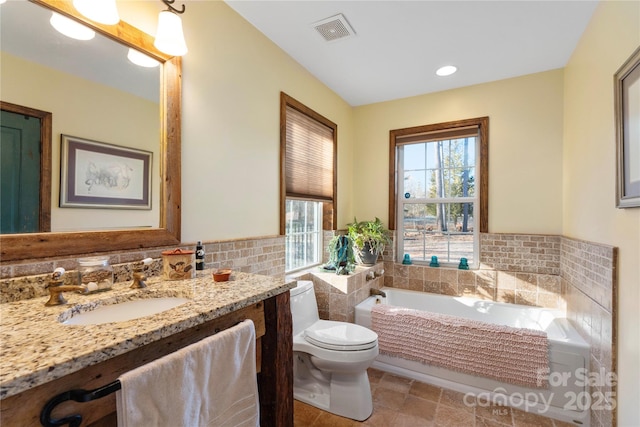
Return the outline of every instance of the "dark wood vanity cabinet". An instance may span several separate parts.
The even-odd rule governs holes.
[[[0,426],[39,426],[40,412],[47,401],[57,394],[74,389],[95,389],[116,380],[122,373],[152,361],[236,324],[245,319],[252,319],[256,329],[257,376],[260,398],[260,419],[262,427],[293,427],[293,378],[292,327],[289,291],[280,294],[184,331],[83,369],[0,401]],[[87,403],[65,402],[57,406],[53,413],[54,419],[80,413],[83,419],[82,426],[116,426],[116,411],[115,393]]]

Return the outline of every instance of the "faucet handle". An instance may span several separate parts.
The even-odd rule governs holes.
[[[132,285],[129,287],[132,289],[138,289],[146,287],[146,283],[147,277],[144,271],[144,267],[150,264],[154,260],[151,258],[146,258],[133,264],[134,271],[132,275],[133,279]]]
[[[131,286],[129,287],[132,289],[139,289],[144,288],[147,286],[145,282],[147,278],[145,274],[142,269],[139,270],[134,272],[132,276],[133,276],[133,282]]]
[[[65,269],[62,267],[57,267],[54,271],[51,278],[52,280],[56,280],[61,279],[65,272]]]

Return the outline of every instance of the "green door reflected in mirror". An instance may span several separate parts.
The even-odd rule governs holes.
[[[34,117],[13,113],[1,110],[0,123],[0,233],[24,233],[41,231],[39,227],[40,171],[40,120]]]

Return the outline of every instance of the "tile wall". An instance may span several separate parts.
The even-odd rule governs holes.
[[[518,234],[481,234],[480,268],[476,270],[463,270],[415,265],[404,265],[393,262],[395,254],[392,245],[373,267],[358,267],[353,275],[341,276],[316,270],[299,274],[297,278],[314,281],[321,318],[354,322],[354,307],[368,296],[371,288],[386,286],[450,295],[468,295],[490,300],[555,308],[566,308],[569,317],[583,336],[591,345],[590,372],[614,372],[616,367],[614,341],[615,335],[616,280],[617,248],[558,236]],[[277,236],[227,241],[205,242],[207,268],[231,268],[235,270],[280,277],[284,275],[285,237]],[[50,273],[59,265],[68,270],[67,280],[74,281],[77,262],[75,258],[53,258],[0,264],[0,303],[46,295],[45,285]],[[139,251],[109,253],[117,281],[131,280],[132,263],[150,256],[154,261],[147,269],[147,276],[160,275],[162,270],[161,251],[173,249],[173,246]],[[614,425],[615,411],[593,409],[592,414],[592,426]],[[593,386],[592,393],[603,396],[616,391],[615,386]],[[369,273],[384,273],[384,276],[367,279]],[[325,246],[334,232],[325,232]],[[183,245],[182,249],[195,249],[193,245]]]
[[[381,261],[372,267],[356,266],[355,271],[348,275],[337,275],[333,272],[324,272],[317,268],[296,274],[289,275],[286,279],[295,280],[310,280],[314,282],[314,288],[318,305],[320,319],[339,321],[355,322],[355,306],[369,296],[371,288],[379,289],[384,286],[386,273],[384,269],[385,264]],[[336,233],[332,231],[324,231],[323,240],[324,244],[323,257],[323,264],[328,263],[328,243]],[[345,233],[344,230],[337,233]]]
[[[454,268],[430,267],[422,265],[404,265],[393,262],[395,249],[389,247],[383,256],[385,269],[385,286],[456,296],[470,296],[495,301],[553,308],[565,309],[565,302],[563,298],[560,277],[561,237],[548,235],[498,234],[482,233],[481,238],[480,268],[476,270],[459,270]]]
[[[590,361],[586,367],[591,375],[605,383],[592,386],[590,392],[591,400],[597,404],[591,405],[591,422],[594,427],[615,425],[615,411],[606,409],[616,404],[610,399],[597,403],[603,397],[616,397],[616,386],[605,379],[610,373],[616,372],[615,325],[617,248],[590,242],[581,241],[561,236],[509,234],[481,234],[480,268],[476,270],[462,270],[413,265],[408,266],[391,262],[395,255],[392,249],[384,254],[385,286],[410,289],[456,296],[467,295],[497,301],[553,308],[566,309],[567,315],[582,336],[591,346]]]
[[[561,282],[567,306],[567,315],[582,336],[591,346],[590,362],[587,368],[599,384],[592,386],[590,393],[592,399],[591,412],[591,425],[595,427],[616,425],[616,412],[606,409],[616,404],[608,397],[616,398],[617,388],[615,382],[607,380],[607,373],[617,372],[616,353],[616,332],[615,328],[617,316],[617,248],[563,237],[561,241]]]
[[[204,242],[206,268],[230,268],[237,271],[280,277],[284,276],[285,243],[284,237],[276,236],[225,241]],[[62,267],[66,269],[65,280],[69,283],[76,281],[77,257],[63,257],[0,264],[0,303],[8,302],[47,295],[45,284],[55,268]],[[162,252],[176,247],[161,247],[149,249],[102,254],[110,256],[110,262],[114,269],[114,278],[116,282],[131,280],[132,267],[133,263],[148,257],[154,258],[152,264],[145,268],[147,276],[151,277],[162,274]],[[195,245],[181,245],[182,249],[195,250]],[[90,256],[96,254],[87,254],[83,256]]]
[[[331,272],[312,271],[295,278],[299,280],[310,280],[314,282],[314,288],[318,305],[320,319],[339,321],[355,322],[355,306],[369,297],[371,288],[380,289],[384,284],[384,279],[381,275],[384,267],[384,263],[380,262],[376,265],[369,267],[358,266],[354,272],[347,276],[341,276]]]
[[[615,425],[616,412],[607,408],[615,407],[616,390],[615,379],[608,381],[609,374],[616,371],[615,349],[616,285],[617,248],[553,235],[505,234],[486,234],[481,234],[480,268],[476,270],[461,270],[450,268],[433,268],[422,265],[403,265],[392,261],[396,258],[393,246],[387,249],[375,269],[380,272],[380,264],[384,269],[384,280],[366,281],[362,272],[346,280],[343,276],[312,274],[322,318],[353,321],[353,307],[365,298],[371,287],[386,286],[456,296],[471,296],[497,301],[552,308],[566,309],[568,317],[586,341],[591,345],[590,360],[586,369],[599,383],[591,386],[591,425],[595,427]]]

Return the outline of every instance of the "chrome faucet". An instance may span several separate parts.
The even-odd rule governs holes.
[[[55,269],[53,274],[47,285],[44,287],[49,290],[50,296],[49,300],[45,304],[45,306],[51,306],[62,305],[67,303],[66,299],[63,297],[62,292],[73,291],[81,291],[85,294],[89,289],[84,285],[63,285],[64,281],[63,277],[65,270],[61,267]]]
[[[376,295],[378,295],[382,297],[386,298],[386,293],[383,291],[378,289],[372,288],[370,288],[370,294],[371,296]]]

